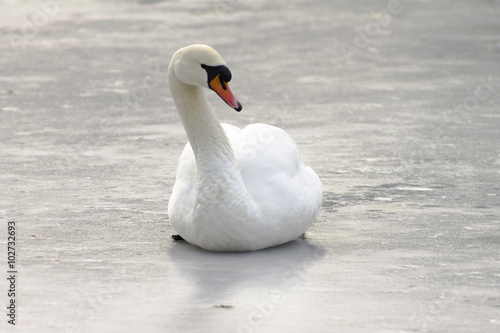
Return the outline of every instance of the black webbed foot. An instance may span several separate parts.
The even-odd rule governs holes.
[[[184,241],[184,238],[182,236],[178,235],[173,235],[171,236],[174,241]]]

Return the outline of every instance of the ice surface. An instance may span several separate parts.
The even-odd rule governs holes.
[[[500,1],[428,1],[242,1],[7,1],[0,3],[0,185],[0,214],[3,227],[13,219],[18,225],[19,301],[17,332],[500,332],[500,19]],[[170,239],[174,231],[168,221],[167,204],[179,155],[186,140],[166,84],[166,68],[175,49],[196,42],[211,44],[222,54],[234,74],[230,87],[245,108],[237,114],[215,96],[209,97],[221,120],[240,126],[262,121],[283,127],[295,138],[305,160],[317,171],[324,184],[324,203],[319,217],[303,239],[273,249],[243,254],[213,254]],[[0,279],[0,307],[7,307],[6,279]],[[0,331],[14,331],[1,311]],[[0,244],[6,244],[7,232],[1,231]]]

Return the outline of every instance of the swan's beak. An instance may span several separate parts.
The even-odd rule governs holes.
[[[220,74],[213,79],[209,82],[209,87],[217,93],[226,103],[237,111],[241,111],[242,106],[237,100],[234,96],[229,88],[228,84],[222,78]]]

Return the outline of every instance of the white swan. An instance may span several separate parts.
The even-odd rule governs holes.
[[[180,49],[174,54],[168,69],[168,81],[174,101],[189,140],[180,157],[175,181],[168,207],[169,217],[176,232],[188,242],[210,251],[253,251],[285,243],[300,237],[316,219],[322,200],[322,187],[319,178],[311,168],[303,164],[295,143],[284,130],[265,124],[252,124],[243,129],[220,123],[210,106],[205,94],[205,88],[212,89],[229,105],[239,112],[242,108],[229,89],[227,82],[231,80],[231,73],[220,55],[212,48],[206,45],[191,45]]]

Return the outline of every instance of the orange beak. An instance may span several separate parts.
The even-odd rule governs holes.
[[[234,96],[229,88],[228,84],[222,78],[220,74],[219,74],[209,82],[209,87],[213,90],[230,106],[237,111],[241,111],[242,106],[237,100]]]

